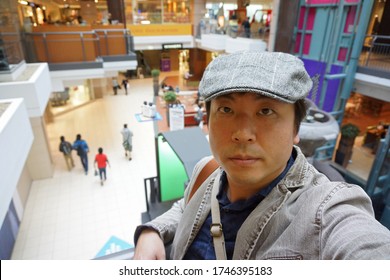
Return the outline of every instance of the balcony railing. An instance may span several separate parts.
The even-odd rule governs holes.
[[[368,35],[370,36],[366,36],[365,42],[359,59],[359,66],[362,67],[390,72],[390,36]]]
[[[66,63],[71,62],[89,62],[96,61],[103,56],[128,55],[132,50],[132,37],[126,29],[95,29],[91,31],[48,32],[38,32],[26,33],[26,43],[28,52],[27,59],[31,62]]]
[[[18,32],[0,32],[0,71],[7,71],[11,70],[12,66],[21,63],[24,59],[20,35]]]

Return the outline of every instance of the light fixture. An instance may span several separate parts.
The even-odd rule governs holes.
[[[23,5],[28,5],[29,3],[27,1],[21,0],[18,2]]]

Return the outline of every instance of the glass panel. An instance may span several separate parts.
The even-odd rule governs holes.
[[[182,1],[168,0],[164,0],[163,8],[164,19],[164,23],[190,23],[190,1]]]
[[[190,23],[190,19],[191,1],[187,0],[179,1],[181,0],[124,0],[125,8],[126,20],[127,24],[153,24],[176,23]]]
[[[160,24],[162,23],[162,19],[161,15],[162,11],[161,0],[138,0],[134,9],[134,13],[133,15],[135,24]]]
[[[17,6],[17,2],[12,0],[2,0],[0,3],[0,71],[10,71],[16,65],[24,61],[24,56],[23,54],[19,29]]]

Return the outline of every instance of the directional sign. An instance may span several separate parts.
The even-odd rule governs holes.
[[[108,255],[127,249],[133,248],[134,246],[114,236],[111,236],[110,238],[102,248],[96,256],[96,257],[100,257]]]

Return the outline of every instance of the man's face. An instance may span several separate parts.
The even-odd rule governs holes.
[[[211,101],[209,124],[209,136],[211,149],[215,158],[227,173],[229,185],[249,190],[258,190],[265,187],[283,171],[291,154],[293,144],[297,144],[299,140],[294,128],[294,105],[252,93],[236,93],[220,96]]]

